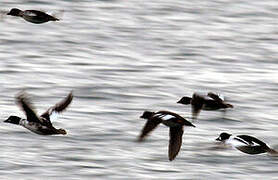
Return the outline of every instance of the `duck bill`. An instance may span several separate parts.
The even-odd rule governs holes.
[[[214,140],[218,141],[221,141],[219,137]]]

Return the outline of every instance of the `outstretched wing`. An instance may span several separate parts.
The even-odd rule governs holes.
[[[16,97],[17,103],[24,112],[28,121],[31,122],[36,122],[40,123],[40,121],[35,112],[33,109],[33,108],[28,98],[27,99],[27,95],[23,92],[21,93]]]
[[[73,95],[71,91],[66,98],[65,98],[61,101],[52,107],[49,108],[46,112],[41,115],[41,117],[42,117],[47,120],[50,121],[56,118],[57,118],[58,114],[59,113],[60,113],[65,110],[72,101],[73,97]]]
[[[177,155],[179,152],[181,147],[182,141],[182,136],[184,131],[183,130],[183,126],[180,126],[176,127],[171,127],[170,130],[170,137],[168,151],[168,156],[170,161],[174,160]]]
[[[192,110],[192,114],[193,118],[196,118],[200,112],[204,104],[204,97],[199,95],[195,93],[194,92],[191,102]]]
[[[160,118],[150,118],[152,119],[148,119],[144,127],[143,128],[139,137],[139,141],[143,141],[146,136],[159,125],[162,121]]]

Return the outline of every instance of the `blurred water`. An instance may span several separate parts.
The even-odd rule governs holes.
[[[270,146],[278,148],[277,94],[278,44],[278,2],[274,0],[233,1],[223,0],[185,1],[169,0],[151,1],[90,0],[75,1],[63,0],[46,2],[42,0],[0,1],[1,13],[13,8],[42,10],[60,15],[61,21],[38,25],[29,23],[19,18],[2,15],[0,23],[0,83],[0,109],[2,122],[11,114],[25,116],[14,103],[14,97],[21,89],[30,93],[39,113],[43,112],[73,90],[75,97],[70,107],[54,125],[68,130],[68,136],[40,136],[32,133],[21,127],[2,123],[0,127],[0,173],[1,179],[253,179],[261,177],[265,179],[276,179],[278,175],[277,171],[278,159],[265,155],[250,156],[231,149],[217,149],[214,140],[222,131],[238,134],[246,134],[253,135],[267,142]],[[190,118],[190,108],[175,103],[180,97],[191,94],[196,91],[201,92],[213,91],[222,93],[235,108],[226,112],[201,112],[199,120],[195,122],[196,128],[186,128],[182,148],[175,161],[169,162],[167,157],[168,139],[168,128],[162,125],[153,132],[146,142],[140,144],[135,141],[145,121],[138,118],[144,110],[170,110]]]

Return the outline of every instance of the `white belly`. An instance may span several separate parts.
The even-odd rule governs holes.
[[[20,120],[19,125],[20,125],[33,132],[38,134],[42,134],[39,130],[43,128],[43,126],[42,126],[38,123],[33,122],[29,122],[25,119],[21,119],[23,120]]]

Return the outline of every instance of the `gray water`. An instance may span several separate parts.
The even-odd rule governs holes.
[[[15,103],[14,96],[23,89],[29,93],[38,113],[42,113],[73,90],[74,94],[73,104],[61,115],[59,120],[52,123],[57,127],[62,127],[68,131],[67,136],[40,136],[32,133],[22,127],[4,123],[0,127],[0,179],[260,179],[278,179],[278,159],[264,154],[252,156],[229,148],[220,149],[214,140],[223,131],[235,134],[245,134],[252,135],[268,143],[271,147],[278,148],[278,109],[278,81],[277,77],[278,59],[278,1],[274,0],[231,1],[225,0],[182,1],[174,0],[135,1],[107,0],[56,1],[18,0],[0,1],[1,12],[0,31],[0,115],[2,122],[10,115],[25,116]],[[144,143],[137,143],[136,139],[146,121],[139,118],[144,110],[168,110],[176,112],[190,120],[191,114],[190,108],[176,103],[182,96],[190,96],[194,92],[206,93],[210,91],[221,93],[235,108],[226,112],[216,111],[203,111],[195,122],[196,128],[185,128],[181,151],[174,161],[168,162],[168,128],[161,125],[150,135]],[[62,20],[38,25],[29,23],[20,18],[2,15],[13,8],[42,10],[56,14]]]

